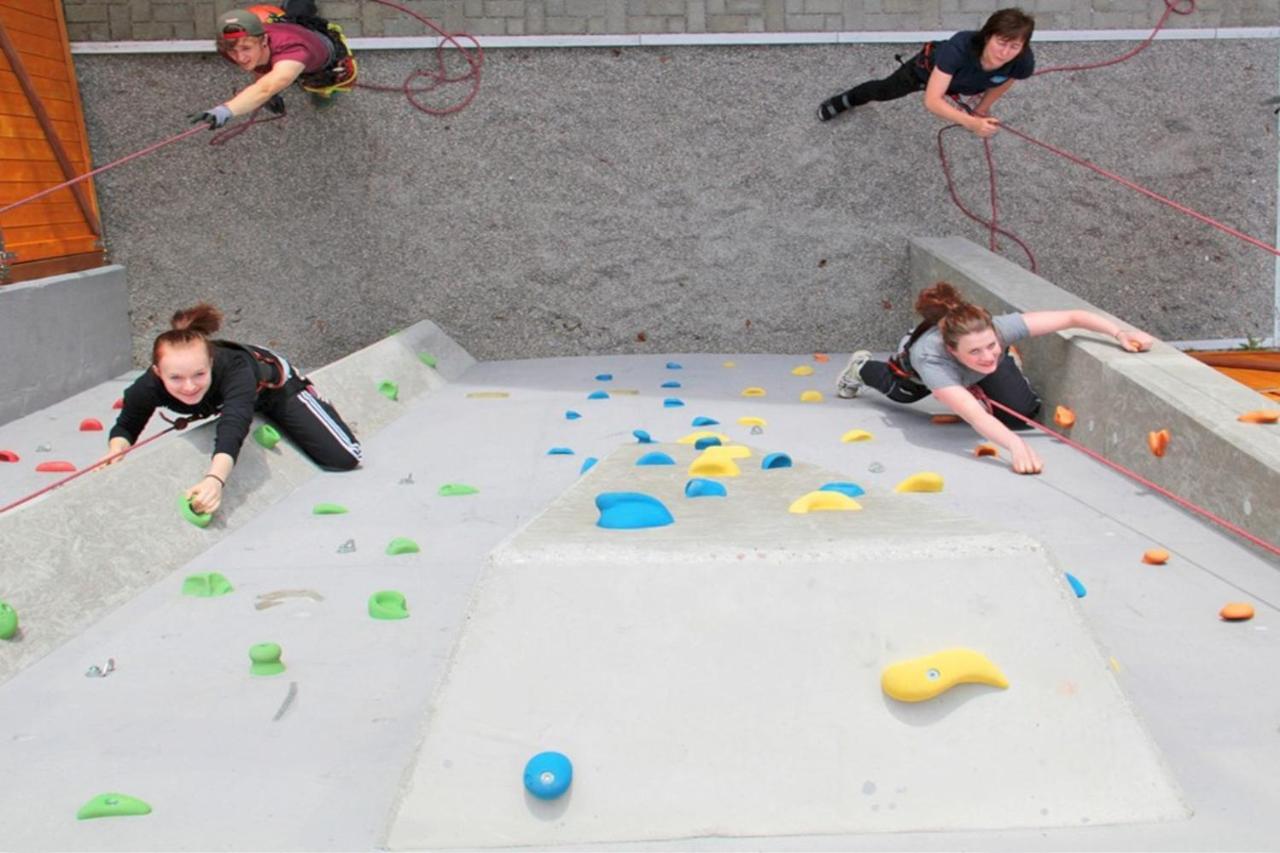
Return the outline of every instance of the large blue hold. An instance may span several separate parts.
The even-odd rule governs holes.
[[[683,401],[678,398],[670,397],[664,399],[663,406],[667,408],[683,407],[685,405]]]
[[[716,419],[704,416],[697,416],[692,420],[691,424],[693,427],[697,427],[719,425],[720,422]]]
[[[607,392],[600,390],[589,393],[587,400],[594,400],[609,399],[609,395]]]
[[[606,492],[598,495],[595,500],[597,508],[601,511],[598,526],[609,529],[638,529],[665,526],[674,522],[674,518],[666,507],[656,498],[642,493],[628,492]]]
[[[639,443],[646,444],[654,441],[650,434],[646,431],[641,429],[635,429],[632,433]]]
[[[638,466],[649,465],[675,465],[674,459],[669,455],[660,451],[653,451],[638,458],[635,464]]]
[[[685,495],[691,498],[716,496],[727,497],[727,489],[723,484],[716,481],[702,478],[693,478],[686,483],[685,490]]]
[[[792,459],[785,453],[776,452],[766,455],[762,461],[762,468],[768,470],[772,469],[787,468],[792,467]]]
[[[855,498],[865,494],[865,490],[858,484],[851,482],[831,482],[825,484],[818,489],[821,491],[831,491],[843,494],[851,498]]]
[[[675,388],[681,388],[682,386],[680,382],[673,380],[671,380],[666,382],[662,383],[661,387],[674,389]]]
[[[1080,581],[1070,573],[1065,573],[1066,578],[1077,598],[1083,598],[1087,593],[1086,589],[1082,582]]]
[[[543,752],[532,757],[526,764],[523,775],[524,786],[533,796],[547,800],[558,798],[569,788],[573,777],[572,764],[568,757],[558,752]]]

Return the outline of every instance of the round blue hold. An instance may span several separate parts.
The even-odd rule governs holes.
[[[765,456],[762,461],[762,468],[767,470],[792,467],[792,460],[786,453],[776,452]]]
[[[695,440],[695,450],[701,450],[713,446],[721,446],[722,444],[721,440],[715,436],[705,436]]]
[[[727,497],[727,490],[724,485],[716,481],[703,478],[694,478],[685,483],[685,495],[690,498],[715,496],[722,497]]]
[[[568,757],[558,752],[543,752],[532,757],[525,766],[523,777],[524,787],[535,797],[546,800],[556,799],[565,793],[572,783],[573,771],[572,764]]]
[[[640,429],[635,429],[632,433],[639,443],[645,444],[654,442],[651,436],[647,431]]]
[[[830,482],[821,486],[818,490],[837,492],[852,498],[858,497],[865,494],[865,490],[858,484],[851,482]]]
[[[609,399],[610,395],[606,392],[602,390],[598,390],[590,393],[587,398],[589,400],[596,400]]]
[[[669,510],[657,499],[652,496],[641,493],[627,492],[608,492],[597,495],[595,502],[600,514],[597,526],[608,529],[638,529],[665,526],[673,523],[674,519]]]
[[[703,416],[697,416],[692,420],[691,425],[695,427],[718,425],[719,421],[709,417]]]
[[[654,451],[645,454],[638,458],[635,464],[639,466],[664,465],[675,465],[674,459],[669,455],[660,451]]]

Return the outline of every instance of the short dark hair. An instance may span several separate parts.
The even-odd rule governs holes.
[[[1000,10],[992,14],[986,21],[978,35],[978,43],[983,47],[994,35],[1007,39],[1020,39],[1026,44],[1030,43],[1035,27],[1035,19],[1020,8],[1014,7]]]

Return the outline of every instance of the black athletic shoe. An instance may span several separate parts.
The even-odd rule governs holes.
[[[851,108],[843,94],[828,99],[820,104],[817,111],[819,121],[825,122],[830,120],[847,110]]]
[[[280,94],[276,94],[269,99],[263,106],[274,115],[284,115],[286,110],[284,100]]]

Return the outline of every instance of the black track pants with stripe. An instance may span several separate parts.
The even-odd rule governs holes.
[[[256,409],[275,423],[283,435],[294,443],[321,468],[341,471],[355,469],[362,459],[362,448],[352,432],[332,405],[318,395],[310,382],[296,377],[283,389],[261,391]],[[298,383],[306,383],[299,391]]]

